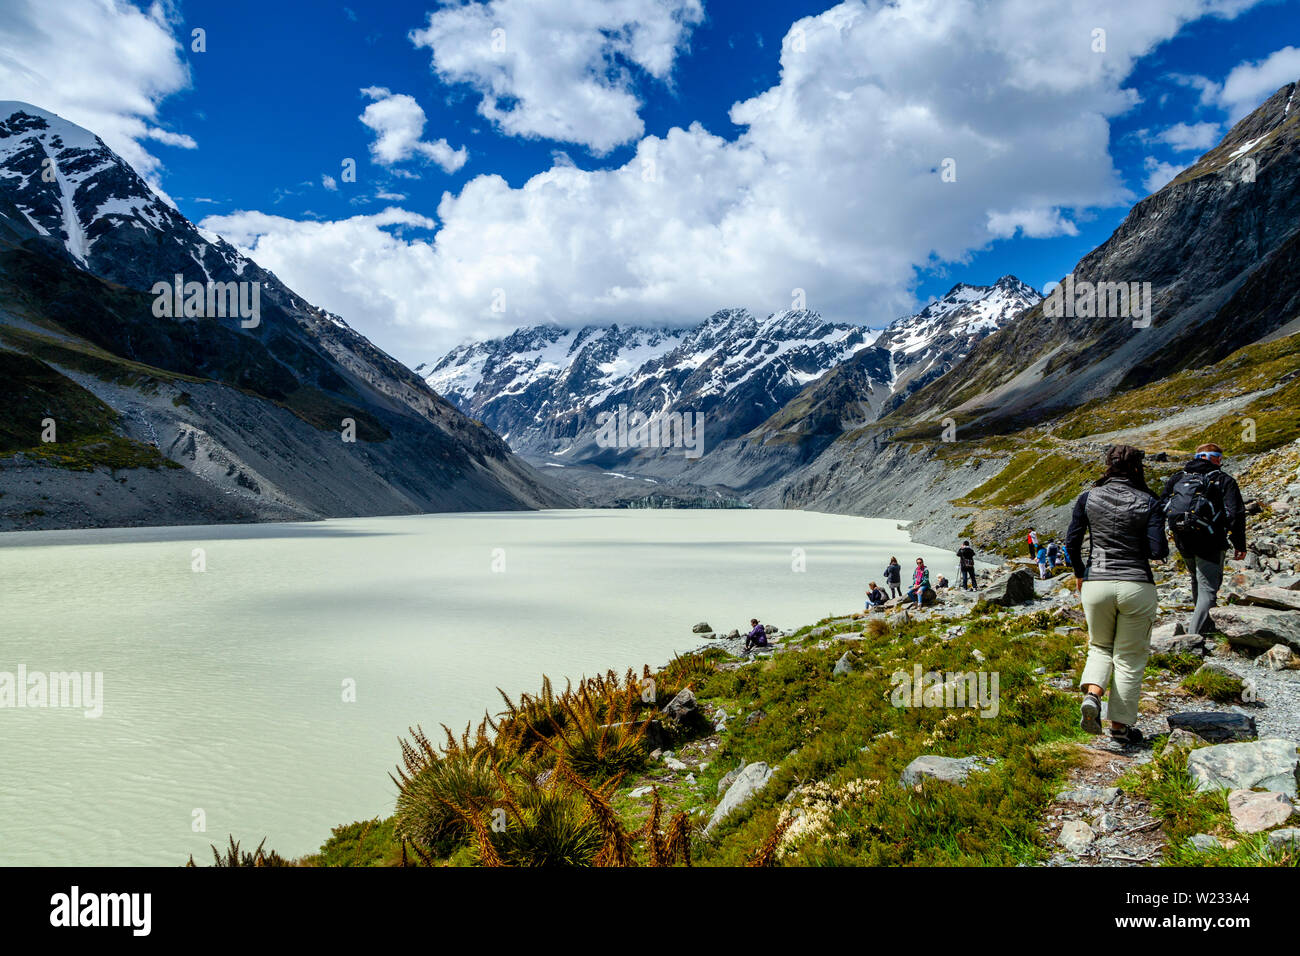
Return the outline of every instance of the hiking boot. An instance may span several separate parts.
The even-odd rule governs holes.
[[[1102,734],[1101,717],[1101,702],[1097,694],[1089,693],[1084,696],[1081,706],[1081,716],[1080,727],[1087,733],[1094,735]]]
[[[1110,735],[1113,741],[1124,746],[1134,746],[1142,742],[1144,736],[1140,730],[1134,726],[1128,726],[1121,729],[1112,726],[1110,730]]]

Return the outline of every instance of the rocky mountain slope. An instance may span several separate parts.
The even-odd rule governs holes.
[[[1081,260],[1068,277],[1075,307],[1054,309],[1050,298],[1028,308],[1014,321],[980,341],[950,371],[919,388],[879,420],[844,432],[798,470],[750,495],[754,504],[918,518],[914,529],[925,541],[945,542],[973,533],[994,549],[1022,534],[1026,525],[1060,528],[1070,501],[1095,473],[1105,446],[1120,439],[1149,449],[1157,476],[1206,440],[1230,449],[1230,470],[1241,470],[1253,457],[1300,435],[1296,388],[1300,357],[1294,333],[1300,328],[1300,191],[1300,123],[1295,84],[1286,85],[1229,131],[1222,142],[1161,190],[1137,204],[1111,238]],[[1120,283],[1150,283],[1149,314],[1118,315],[1115,292],[1101,283]],[[1084,300],[1100,288],[1102,308],[1090,310]]]
[[[735,487],[749,493],[761,493],[816,457],[841,436],[867,426],[898,408],[916,390],[944,375],[981,340],[1012,322],[1043,298],[1039,293],[1009,274],[988,287],[960,283],[916,314],[893,321],[872,344],[805,386],[802,391],[755,429],[717,449],[693,470],[694,480]]]
[[[495,434],[465,417],[415,375],[334,316],[311,305],[217,236],[204,234],[165,202],[93,134],[35,106],[0,103],[0,359],[23,374],[0,382],[6,407],[14,411],[0,432],[0,526],[9,528],[192,522],[535,507],[566,501],[515,456]],[[158,291],[175,283],[181,277],[182,295]],[[44,422],[54,421],[53,442]]]
[[[682,472],[689,461],[682,447],[653,448],[646,445],[601,443],[597,436],[606,413],[640,413],[657,426],[669,414],[687,414],[703,422],[701,454],[757,425],[798,393],[801,388],[869,343],[874,334],[856,325],[827,322],[812,311],[779,312],[759,320],[743,309],[719,311],[692,329],[602,328],[561,329],[556,327],[524,328],[505,338],[460,347],[434,363],[416,368],[434,389],[502,434],[518,453],[553,456],[556,464],[594,463],[608,468],[633,464],[649,473]]]

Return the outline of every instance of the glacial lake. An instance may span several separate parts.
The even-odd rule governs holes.
[[[865,586],[895,554],[907,571],[921,555],[936,573],[957,579],[953,552],[911,544],[894,521],[767,510],[599,510],[437,515],[258,525],[8,533],[0,536],[0,674],[102,673],[102,715],[88,718],[83,707],[0,706],[0,865],[180,865],[192,854],[201,865],[232,833],[249,850],[261,840],[288,858],[316,851],[335,825],[391,814],[395,789],[388,775],[400,758],[398,739],[411,726],[460,728],[502,705],[497,690],[536,692],[544,672],[556,680],[662,662],[701,643],[690,627],[704,620],[723,632],[746,627],[751,616],[786,629],[861,608]]]

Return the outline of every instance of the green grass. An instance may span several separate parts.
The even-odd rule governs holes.
[[[1053,507],[1069,503],[1098,475],[1099,469],[1095,461],[1083,460],[1057,452],[1046,452],[1037,448],[1028,448],[1013,455],[1000,472],[954,503],[959,505],[989,508],[1001,508],[1041,501]]]
[[[1202,660],[1198,655],[1189,653],[1174,654],[1168,653],[1158,653],[1150,655],[1147,665],[1148,670],[1166,670],[1175,674],[1189,674],[1199,668],[1202,664]]]
[[[1219,703],[1240,702],[1244,684],[1240,678],[1210,670],[1201,669],[1185,677],[1181,683],[1182,687],[1197,696],[1207,698]]]

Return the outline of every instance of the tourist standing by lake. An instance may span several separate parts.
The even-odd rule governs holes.
[[[889,563],[884,570],[883,575],[890,589],[890,598],[901,596],[902,592],[901,587],[901,566],[896,557],[891,557]]]
[[[955,553],[958,558],[961,578],[960,586],[967,590],[974,590],[976,586],[975,563],[975,553],[968,539]],[[969,578],[969,586],[967,582]]]

